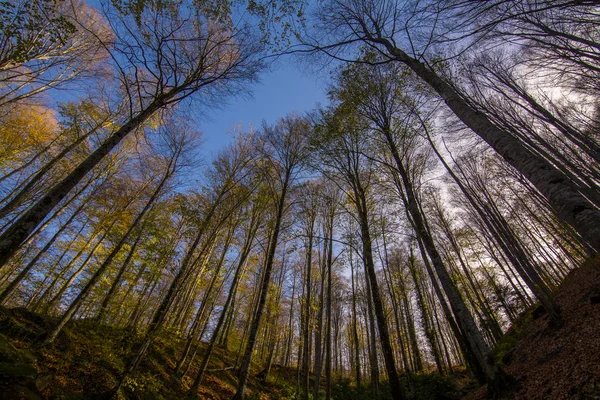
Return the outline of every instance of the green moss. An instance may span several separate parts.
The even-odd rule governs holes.
[[[525,330],[529,325],[533,318],[533,312],[539,306],[536,304],[528,309],[527,311],[516,320],[510,328],[495,346],[493,353],[496,360],[500,365],[505,365],[506,357],[521,338]]]

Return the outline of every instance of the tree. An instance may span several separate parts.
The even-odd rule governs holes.
[[[188,245],[181,263],[159,305],[153,314],[142,342],[135,352],[134,356],[127,366],[114,390],[116,392],[127,378],[137,367],[145,355],[147,350],[162,328],[174,303],[180,292],[190,281],[194,275],[198,276],[203,267],[197,269],[198,262],[203,255],[205,260],[208,249],[212,247],[217,237],[216,234],[233,213],[248,200],[249,192],[244,186],[252,174],[251,155],[249,143],[239,139],[222,152],[213,163],[213,168],[207,172],[209,185],[207,189],[207,201],[202,205],[204,209],[198,221],[197,231],[192,235],[193,239]],[[202,242],[199,254],[195,254]]]
[[[340,175],[344,182],[349,188],[346,194],[356,213],[356,218],[359,226],[362,245],[362,257],[370,295],[366,301],[372,301],[381,343],[383,355],[392,393],[393,398],[398,399],[404,398],[403,390],[400,384],[397,370],[381,293],[376,275],[373,254],[370,221],[371,199],[369,193],[373,171],[369,166],[369,161],[364,155],[367,150],[362,136],[365,131],[365,122],[359,117],[354,119],[351,113],[345,114],[348,110],[341,106],[337,113],[333,112],[324,114],[320,129],[315,130],[315,142],[319,157],[319,161]],[[371,368],[375,367],[376,360],[374,356]]]
[[[246,223],[246,234],[243,240],[243,243],[239,251],[239,255],[232,282],[231,283],[228,294],[217,323],[214,329],[210,340],[201,362],[198,373],[189,391],[191,398],[196,397],[197,391],[201,384],[213,351],[217,343],[217,340],[223,329],[227,315],[236,292],[245,267],[258,231],[261,225],[260,218],[263,216],[265,204],[261,203],[265,200],[259,195],[255,195],[252,201]]]
[[[316,225],[318,213],[318,186],[312,182],[308,182],[302,187],[298,189],[298,196],[304,200],[299,205],[299,209],[296,216],[300,221],[301,229],[304,241],[305,255],[304,281],[303,312],[303,320],[300,325],[303,327],[302,338],[303,342],[302,367],[302,399],[308,400],[310,391],[309,387],[310,383],[311,357],[311,335],[314,326],[312,315],[312,311],[314,307],[312,298],[313,286],[313,280],[312,275],[314,267],[313,260],[314,245],[316,233]],[[314,388],[318,391],[318,383],[321,365],[320,354],[320,338],[315,336],[315,369],[317,377]],[[323,318],[320,318],[316,328],[315,334],[320,329],[319,325]]]
[[[234,399],[241,400],[245,398],[245,389],[257,335],[264,309],[277,245],[282,221],[286,208],[286,200],[288,193],[292,186],[306,157],[306,145],[308,125],[307,120],[290,116],[281,120],[273,127],[264,126],[264,131],[261,137],[260,160],[265,163],[264,172],[268,178],[267,182],[271,185],[271,195],[276,206],[272,230],[270,234],[263,274],[256,311],[253,316],[239,374],[239,380]]]
[[[185,148],[187,140],[184,131],[168,133],[172,135],[181,137],[172,140],[173,147],[171,148],[166,167],[156,187],[150,196],[143,208],[135,218],[119,241],[114,247],[101,265],[94,273],[86,285],[69,306],[65,312],[57,325],[47,337],[46,343],[52,343],[65,325],[79,308],[83,300],[103,275],[139,224],[140,224],[159,198],[166,184],[178,168],[178,162],[181,155]],[[102,317],[107,304],[103,302],[99,311],[99,317]],[[110,290],[106,298],[109,299],[111,295]]]
[[[108,57],[105,45],[114,38],[107,23],[97,11],[81,1],[46,0],[38,2],[18,1],[2,2],[0,6],[0,107],[12,103],[19,102],[52,89],[62,88],[76,80],[87,78],[102,72],[102,66]]]
[[[416,190],[415,176],[418,176],[423,157],[418,151],[418,133],[419,121],[414,115],[414,104],[403,94],[410,90],[404,81],[402,71],[394,65],[371,67],[363,65],[352,65],[345,72],[338,88],[333,92],[342,104],[356,111],[369,124],[377,143],[384,143],[387,155],[380,162],[390,173],[404,205],[408,219],[421,243],[422,242],[437,274],[430,279],[439,279],[467,342],[475,355],[478,363],[484,372],[490,388],[497,391],[503,387],[507,378],[502,370],[493,360],[490,349],[487,344],[449,274],[431,234],[429,224],[420,204]]]
[[[435,35],[435,22],[443,15],[444,6],[438,7],[439,13],[435,13],[435,8],[421,7],[408,2],[404,5],[378,0],[335,0],[324,3],[320,8],[319,17],[323,31],[319,36],[324,40],[311,42],[309,35],[306,42],[310,51],[320,51],[336,56],[348,51],[350,46],[360,42],[371,47],[387,60],[404,64],[424,83],[430,87],[446,104],[452,113],[530,181],[548,201],[557,212],[561,219],[573,227],[596,252],[600,251],[600,211],[580,193],[570,180],[550,163],[533,153],[511,133],[498,127],[488,118],[475,110],[452,82],[442,77],[433,60],[425,57],[432,44],[431,37]],[[455,23],[463,29],[472,28],[460,20]],[[432,32],[425,31],[433,25]]]
[[[92,169],[128,135],[139,128],[160,110],[172,106],[198,92],[202,92],[205,102],[213,101],[216,96],[235,91],[242,82],[254,79],[262,64],[259,60],[260,49],[246,26],[237,27],[228,22],[226,18],[220,19],[203,13],[186,2],[176,8],[164,7],[159,4],[148,4],[139,16],[140,20],[136,23],[131,15],[117,15],[120,26],[115,30],[117,36],[113,53],[121,78],[121,84],[126,94],[127,115],[120,126],[94,151],[62,180],[50,189],[0,236],[0,266],[4,265],[48,214],[77,184]]]

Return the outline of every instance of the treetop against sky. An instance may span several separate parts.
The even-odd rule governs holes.
[[[188,109],[194,126],[203,133],[203,143],[200,150],[207,162],[229,142],[235,131],[260,128],[263,122],[274,123],[277,118],[292,113],[300,114],[315,109],[317,105],[326,103],[327,72],[313,71],[292,55],[279,56],[275,61],[271,54],[268,67],[259,73],[257,82],[248,84],[246,91],[234,96],[223,98],[221,104],[211,104],[198,107],[194,104]],[[67,90],[50,90],[47,94],[47,100],[53,103],[76,101],[87,88],[84,84],[78,88],[75,84]],[[86,3],[99,11],[103,8],[101,0],[91,0]],[[257,18],[249,17],[253,21],[259,22]]]
[[[251,95],[238,97],[230,100],[220,109],[206,111],[207,117],[197,125],[204,133],[205,142],[203,146],[204,152],[207,156],[221,149],[230,139],[233,135],[229,135],[241,122],[243,131],[253,126],[259,129],[263,121],[274,123],[276,119],[293,112],[300,114],[314,109],[317,105],[326,103],[326,90],[327,84],[324,77],[302,69],[290,55],[279,59],[271,69],[260,74],[260,82],[250,87]]]

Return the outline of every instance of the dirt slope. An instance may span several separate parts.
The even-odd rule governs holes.
[[[548,318],[545,314],[530,321],[521,333],[514,347],[502,357],[506,370],[516,381],[503,398],[514,400],[600,399],[600,260],[596,259],[571,273],[559,288],[557,300],[562,309],[564,324],[559,328],[549,327]],[[484,398],[485,387],[465,399],[472,400]]]

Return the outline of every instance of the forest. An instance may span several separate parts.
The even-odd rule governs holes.
[[[479,399],[596,399],[600,397],[600,6],[595,0],[91,0],[0,0],[0,399],[295,399],[392,400]],[[232,133],[227,143],[209,159],[202,155],[204,117],[239,96],[248,95],[275,60],[286,60],[327,77],[327,103]]]

